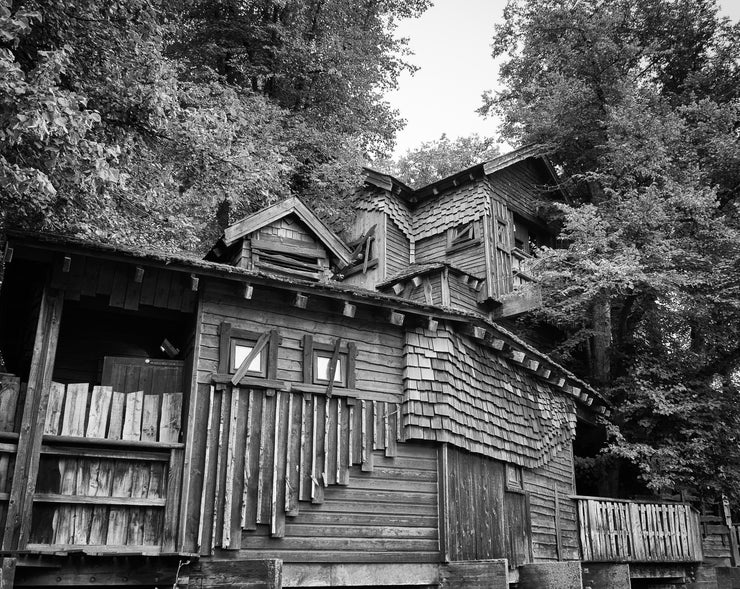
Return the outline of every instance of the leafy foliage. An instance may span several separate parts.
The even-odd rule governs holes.
[[[419,14],[429,3],[425,0],[400,0],[378,3],[272,1],[246,2],[161,2],[157,0],[54,2],[28,1],[22,9],[0,0],[0,66],[5,74],[0,85],[4,128],[0,150],[2,224],[55,230],[116,241],[169,248],[198,249],[208,245],[229,221],[293,193],[309,200],[326,219],[340,227],[349,207],[345,194],[356,185],[361,165],[369,154],[381,154],[391,146],[400,119],[381,98],[405,68],[404,41],[393,38],[394,19]]]
[[[740,28],[718,17],[714,1],[662,0],[589,0],[573,3],[518,1],[508,4],[505,23],[496,31],[494,53],[509,55],[500,72],[507,88],[487,97],[483,111],[500,113],[507,139],[551,144],[553,161],[572,177],[573,204],[558,206],[564,248],[543,251],[541,267],[547,305],[537,320],[560,327],[565,337],[559,349],[561,359],[597,383],[612,400],[616,409],[610,451],[635,463],[652,490],[685,490],[706,495],[724,492],[739,498],[740,454],[734,441],[740,429],[735,403],[740,365],[740,231],[737,206],[740,195],[740,85]]]
[[[494,158],[499,152],[498,146],[492,138],[481,137],[476,134],[451,140],[444,134],[437,140],[424,142],[416,148],[407,150],[405,154],[392,161],[387,160],[378,162],[374,165],[387,171],[412,187],[418,188],[482,162]]]

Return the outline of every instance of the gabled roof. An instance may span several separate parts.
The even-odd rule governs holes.
[[[351,252],[341,239],[330,229],[297,197],[291,197],[261,210],[232,224],[226,228],[223,239],[226,246],[230,246],[240,239],[278,220],[290,215],[295,215],[309,228],[323,245],[344,264],[349,264]]]
[[[417,189],[413,189],[390,175],[368,168],[364,168],[367,183],[386,190],[397,195],[404,201],[412,206],[450,188],[479,179],[531,158],[539,160],[545,167],[555,182],[559,184],[560,178],[546,154],[551,150],[547,146],[538,144],[527,145],[470,167]]]

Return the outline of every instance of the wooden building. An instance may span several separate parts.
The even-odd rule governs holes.
[[[535,148],[525,148],[415,191],[388,176],[367,170],[366,183],[357,196],[358,213],[351,243],[341,241],[298,199],[289,199],[231,225],[204,261],[44,235],[9,233],[4,258],[4,280],[0,294],[0,348],[6,368],[0,391],[0,520],[4,525],[0,587],[86,586],[289,587],[353,586],[492,587],[580,588],[583,529],[579,529],[572,450],[577,418],[609,411],[599,394],[499,322],[538,304],[539,292],[527,269],[532,247],[550,239],[536,212],[538,198],[560,198],[553,170]]]

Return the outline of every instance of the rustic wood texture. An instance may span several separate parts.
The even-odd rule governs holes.
[[[18,419],[17,412],[20,389],[20,378],[10,374],[0,373],[0,432],[17,432]]]
[[[575,503],[566,499],[575,493],[573,457],[571,447],[563,449],[547,463],[534,469],[523,469],[523,483],[530,496],[530,513],[532,529],[533,557],[535,561],[572,560],[580,558],[579,547],[579,533]],[[558,553],[558,530],[560,534],[560,553]],[[556,506],[556,488],[559,498]]]
[[[545,464],[571,444],[575,431],[576,419],[574,401],[532,375],[530,371],[500,355],[492,353],[490,348],[468,336],[441,327],[434,333],[419,328],[407,331],[404,351],[405,373],[404,434],[406,438],[445,442],[499,460],[532,468]]]
[[[61,262],[54,267],[51,278],[51,287],[65,291],[65,298],[79,301],[80,295],[91,296],[103,295],[108,296],[110,306],[132,310],[138,310],[140,305],[144,305],[186,312],[191,312],[195,309],[196,293],[187,287],[189,283],[189,275],[161,268],[141,266],[138,272],[137,268],[128,264],[105,261],[90,257],[73,256],[70,265],[70,271],[65,273]]]
[[[64,385],[51,383],[51,401],[44,422],[45,445],[41,449],[43,467],[34,499],[34,524],[30,540],[33,545],[51,544],[59,546],[104,547],[108,548],[134,546],[163,548],[174,552],[183,460],[182,450],[171,446],[179,438],[180,416],[175,414],[182,407],[182,393],[144,394],[143,390],[127,393],[114,392],[110,386],[95,386],[90,396],[88,383]],[[153,379],[151,389],[167,389],[166,379]],[[111,449],[104,446],[106,440],[116,441],[120,448]],[[85,439],[100,440],[98,445],[89,445]],[[129,379],[131,387],[142,382]],[[146,450],[136,444],[146,443]]]
[[[228,387],[217,393],[211,409],[211,426],[208,438],[208,461],[205,466],[207,489],[203,496],[206,505],[214,505],[212,512],[204,511],[200,531],[202,554],[209,554],[213,548],[244,549],[252,531],[256,537],[288,538],[288,532],[310,507],[323,505],[331,487],[352,487],[352,471],[362,472],[359,456],[352,469],[350,462],[355,447],[366,447],[365,463],[375,464],[379,453],[391,461],[402,452],[398,440],[397,416],[401,405],[381,402],[367,402],[364,416],[367,427],[363,428],[356,417],[355,401],[350,398],[251,390],[245,395],[238,389]],[[237,454],[244,456],[241,463],[234,458]],[[211,547],[203,540],[211,535]]]
[[[611,499],[577,498],[583,560],[587,562],[698,562],[702,560],[701,535],[698,513],[687,504],[653,503]]]

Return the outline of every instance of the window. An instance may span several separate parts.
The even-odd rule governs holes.
[[[459,225],[448,230],[448,250],[460,249],[480,242],[477,225],[475,221],[470,221],[470,222]]]
[[[219,333],[220,340],[219,359],[219,373],[225,375],[232,375],[236,373],[257,345],[261,348],[251,361],[244,376],[260,378],[276,378],[277,349],[279,345],[279,334],[274,330],[262,333],[250,331],[234,327],[231,323],[224,322],[220,324]]]
[[[229,373],[235,373],[254,348],[256,341],[232,338],[230,345],[230,358]],[[251,362],[247,370],[247,374],[262,376],[266,376],[267,354],[263,348]]]
[[[336,364],[331,385],[339,387],[355,388],[355,368],[356,346],[353,342],[343,343],[341,339],[328,343],[315,342],[311,335],[306,335],[303,342],[304,372],[304,382],[310,384],[329,385],[330,381],[329,372],[332,358],[336,352]]]
[[[519,466],[506,463],[506,491],[523,491],[523,477],[522,468]]]

